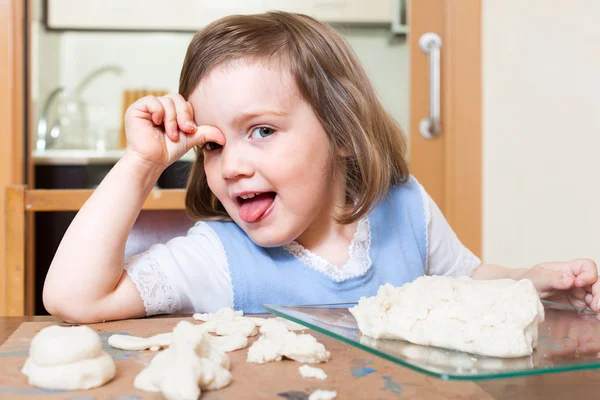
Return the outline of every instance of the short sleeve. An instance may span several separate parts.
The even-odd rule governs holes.
[[[231,307],[233,303],[233,292],[226,253],[216,233],[206,223],[200,222],[189,230],[187,236],[174,238],[165,244],[156,244],[146,251],[125,260],[125,269],[140,293],[147,316],[161,314],[201,312],[213,312],[223,307]]]
[[[474,271],[481,263],[480,259],[461,243],[437,205],[425,190],[422,188],[423,197],[427,230],[428,254],[427,269],[427,275],[466,276],[471,276]]]

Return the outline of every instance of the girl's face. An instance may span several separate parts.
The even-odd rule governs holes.
[[[209,186],[231,217],[249,236],[256,244],[265,247],[279,246],[297,240],[301,243],[310,242],[312,236],[323,232],[333,220],[333,206],[344,206],[344,179],[334,179],[330,173],[330,145],[327,135],[309,104],[302,99],[291,76],[279,68],[245,61],[238,61],[223,67],[217,68],[204,78],[188,100],[193,105],[196,125],[213,125],[222,131],[223,137],[219,143],[208,144],[204,150],[204,166]]]

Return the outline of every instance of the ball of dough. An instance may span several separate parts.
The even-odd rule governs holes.
[[[101,352],[99,357],[83,360],[65,364],[53,365],[38,365],[32,358],[28,358],[22,371],[29,379],[29,384],[42,388],[60,390],[84,390],[100,386],[107,382],[114,377],[116,370],[115,364],[111,357],[106,352]]]
[[[70,363],[99,357],[102,353],[102,344],[99,335],[92,329],[86,326],[67,327],[55,325],[42,329],[33,339],[30,348],[30,358],[39,366],[50,366]]]

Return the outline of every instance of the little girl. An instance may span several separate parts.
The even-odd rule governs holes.
[[[188,49],[180,77],[179,94],[142,98],[129,107],[124,118],[128,142],[126,152],[77,215],[63,239],[50,268],[44,287],[44,304],[49,312],[67,321],[85,323],[165,313],[209,312],[228,306],[250,313],[263,313],[262,304],[346,303],[375,293],[384,282],[399,286],[425,274],[471,276],[476,279],[530,278],[543,298],[565,296],[573,305],[598,309],[599,287],[596,265],[585,258],[563,263],[545,263],[525,271],[484,264],[461,244],[441,213],[420,184],[408,174],[404,133],[382,106],[361,65],[343,38],[328,26],[304,15],[273,12],[259,15],[226,17],[197,32]],[[198,153],[187,186],[186,208],[198,222],[187,234],[124,261],[124,245],[143,203],[163,170],[194,147]]]

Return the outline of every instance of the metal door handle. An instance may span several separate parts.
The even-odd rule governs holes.
[[[422,119],[419,124],[419,130],[423,137],[427,139],[432,139],[439,136],[441,130],[440,121],[440,49],[442,44],[440,37],[435,33],[429,32],[422,35],[419,40],[419,45],[422,51],[429,54],[429,85],[430,97],[429,101],[430,109],[430,117]]]

